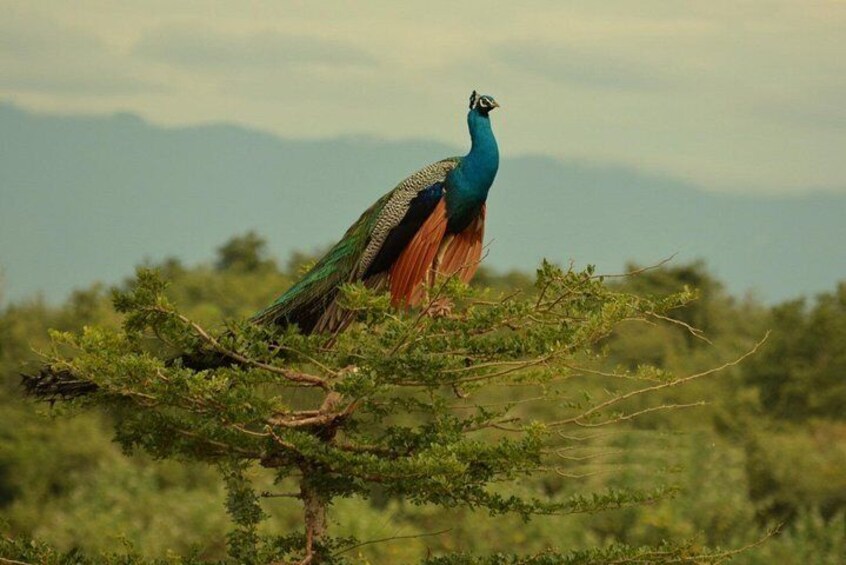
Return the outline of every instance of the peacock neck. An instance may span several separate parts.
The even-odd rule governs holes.
[[[461,168],[466,186],[462,187],[475,196],[485,198],[498,170],[499,160],[498,146],[492,130],[489,116],[481,114],[478,110],[471,110],[468,114],[468,124],[471,140],[471,148],[466,157],[462,159]]]
[[[467,118],[471,141],[471,150],[461,161],[458,167],[452,171],[447,194],[447,206],[451,217],[474,215],[485,201],[498,169],[499,155],[497,143],[492,130],[489,117],[475,109],[470,111]]]

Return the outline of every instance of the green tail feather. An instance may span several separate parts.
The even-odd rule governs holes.
[[[347,231],[339,242],[334,246],[296,283],[286,291],[272,304],[251,318],[255,323],[285,326],[291,324],[297,324],[304,333],[310,333],[323,314],[335,300],[340,285],[353,281],[358,264],[380,212],[389,198],[390,193],[384,196],[366,211]]]

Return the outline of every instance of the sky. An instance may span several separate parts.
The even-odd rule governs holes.
[[[694,182],[709,190],[750,193],[794,193],[817,190],[846,192],[846,1],[682,0],[645,0],[482,2],[354,2],[98,0],[0,0],[0,100],[32,110],[67,114],[133,112],[164,126],[229,121],[295,139],[361,135],[390,139],[422,138],[464,145],[466,101],[473,88],[495,96],[502,106],[495,124],[502,151],[512,155],[536,153],[589,162],[621,164]]]

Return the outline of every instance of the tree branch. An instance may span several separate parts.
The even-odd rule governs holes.
[[[364,546],[396,540],[405,539],[413,539],[425,537],[430,537],[444,534],[452,531],[452,527],[446,529],[434,532],[430,532],[419,534],[394,536],[361,542],[338,551],[333,554],[334,557]]]
[[[583,420],[588,417],[604,409],[637,396],[680,385],[721,371],[727,368],[737,365],[756,352],[764,342],[768,339],[770,332],[768,331],[762,339],[753,346],[753,348],[734,360],[715,368],[660,384],[635,390],[628,393],[616,396],[591,408],[576,416],[566,419],[553,422],[547,423],[548,426],[557,426],[569,424],[573,424],[584,425]]]
[[[207,343],[218,352],[240,363],[256,367],[281,376],[290,381],[329,390],[328,384],[323,378],[257,361],[225,347],[216,339],[207,332],[200,326],[183,315],[161,307],[152,307],[146,309],[175,317],[188,326]]]

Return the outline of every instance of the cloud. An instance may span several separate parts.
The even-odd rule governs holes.
[[[0,88],[16,91],[45,93],[50,94],[81,95],[99,97],[105,97],[143,92],[162,92],[168,90],[164,84],[137,79],[127,74],[118,72],[108,72],[96,65],[88,66],[57,71],[45,72],[31,68],[0,73]]]
[[[669,87],[671,82],[668,76],[659,70],[623,57],[561,45],[530,43],[501,44],[495,48],[498,59],[513,69],[533,74],[552,81],[596,88],[647,90]]]
[[[11,16],[0,21],[0,88],[11,91],[62,95],[109,96],[143,92],[158,92],[165,88],[163,84],[146,78],[117,50],[92,33],[61,24],[48,18],[27,18],[13,12]]]
[[[133,54],[181,68],[199,68],[213,70],[236,68],[271,68],[316,65],[334,67],[367,67],[375,64],[375,60],[368,54],[352,45],[341,41],[267,31],[250,34],[225,33],[203,29],[180,27],[165,27],[144,34],[133,49]]]
[[[844,84],[843,30],[846,8],[842,2],[735,1],[683,2],[615,0],[579,3],[538,0],[479,8],[475,3],[319,2],[286,1],[251,3],[247,10],[241,3],[169,2],[165,0],[87,1],[84,19],[77,4],[66,0],[0,0],[0,94],[31,107],[74,112],[132,110],[164,124],[226,120],[262,127],[290,137],[331,136],[355,132],[387,137],[412,136],[455,142],[465,134],[462,115],[467,92],[474,87],[496,95],[506,107],[496,120],[505,152],[536,152],[601,161],[615,161],[678,175],[725,190],[789,190],[803,185],[842,186],[846,173],[842,152],[846,137],[842,99]]]
[[[47,56],[73,56],[90,54],[104,49],[104,45],[97,37],[66,27],[61,26],[48,20],[23,21],[18,18],[13,18],[0,20],[0,57],[12,57],[29,61],[41,59]]]

